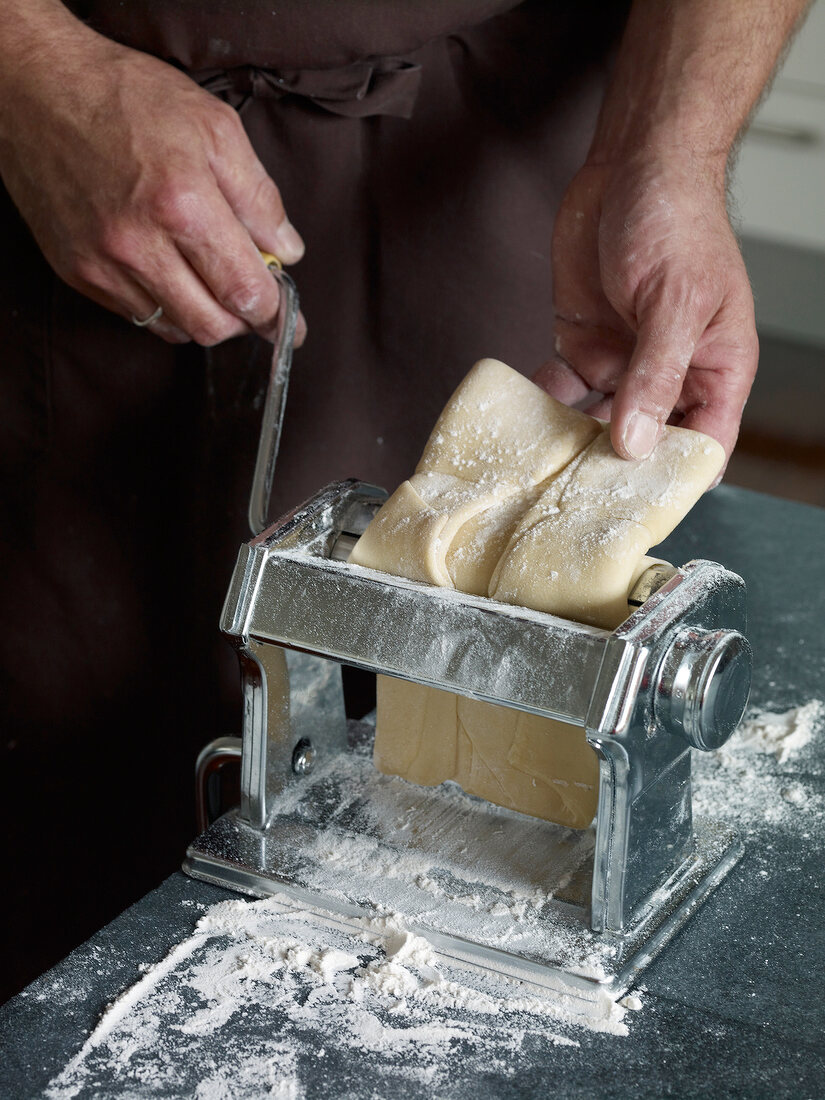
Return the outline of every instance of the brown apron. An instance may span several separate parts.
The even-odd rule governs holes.
[[[80,297],[52,275],[3,191],[0,206],[5,248],[0,250],[2,577],[0,649],[3,803],[7,819],[4,868],[19,951],[9,965],[7,992],[55,959],[178,865],[193,828],[192,767],[198,748],[215,736],[240,732],[236,661],[216,626],[238,545],[249,536],[244,523],[267,359],[257,341],[243,338],[213,350],[171,347]],[[548,357],[551,330],[550,241],[554,213],[567,182],[584,156],[601,93],[606,56],[622,21],[622,4],[606,24],[601,4],[532,2],[509,11],[508,0],[298,2],[246,5],[243,20],[235,3],[147,0],[115,5],[99,0],[73,6],[99,30],[175,63],[236,107],[308,248],[294,272],[310,333],[296,357],[273,503],[275,515],[334,479],[355,475],[393,488],[412,468],[442,404],[475,359],[489,354],[529,373]],[[72,897],[69,913],[57,927],[45,899]]]

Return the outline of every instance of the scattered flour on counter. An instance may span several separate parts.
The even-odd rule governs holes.
[[[782,712],[774,712],[764,709],[751,711],[727,744],[713,753],[693,753],[694,787],[694,812],[704,816],[721,818],[739,827],[746,837],[766,827],[772,829],[779,826],[804,832],[815,830],[825,832],[825,799],[805,780],[806,750],[825,727],[825,702],[815,699]]]
[[[266,1096],[286,1100],[362,1095],[365,1077],[380,1082],[375,1095],[454,1095],[457,1071],[468,1088],[487,1073],[514,1080],[529,1062],[546,1061],[552,1045],[561,1072],[584,1034],[626,1035],[626,1015],[643,1009],[642,999],[633,991],[617,1003],[605,993],[540,995],[505,976],[451,966],[389,909],[370,920],[342,918],[306,909],[283,895],[258,901],[231,900],[206,909],[191,935],[108,1006],[81,1049],[47,1087],[49,1100],[90,1097],[194,1097],[198,1100],[242,1100]],[[731,822],[748,838],[777,829],[825,835],[825,800],[808,778],[808,749],[824,728],[825,704],[816,699],[781,713],[752,711],[726,746],[714,753],[694,753],[694,812]],[[471,894],[463,902],[516,929],[546,894],[525,874],[515,895],[490,907],[488,898]],[[320,866],[340,865],[346,872],[376,858],[375,848],[333,843],[320,836],[314,854]],[[510,818],[494,813],[486,842],[500,853],[486,869],[486,879],[497,884],[506,864],[512,873],[518,861],[503,831]],[[378,875],[409,875],[443,904],[448,899],[428,874],[431,862],[413,850],[404,869],[379,861]],[[371,804],[371,812],[395,813],[399,832],[406,831],[406,810],[396,795],[384,808]],[[453,833],[456,860],[469,838]]]
[[[425,939],[412,933],[392,914],[349,920],[304,909],[283,895],[258,901],[232,900],[213,905],[199,921],[191,937],[177,946],[107,1008],[80,1051],[46,1089],[50,1100],[113,1096],[195,1097],[204,1100],[269,1096],[289,1100],[305,1100],[309,1086],[316,1095],[353,1095],[365,1073],[385,1079],[388,1096],[396,1086],[438,1091],[454,1074],[453,1055],[460,1053],[462,1069],[469,1077],[490,1070],[509,1078],[521,1071],[529,1051],[546,1060],[547,1047],[577,1047],[583,1029],[615,1035],[628,1034],[623,1018],[636,1004],[617,1005],[606,993],[537,995],[518,983],[490,973],[449,967]]]
[[[779,764],[783,764],[811,741],[817,727],[825,716],[825,704],[819,700],[811,700],[806,705],[794,707],[782,713],[763,711],[753,713],[742,723],[733,740],[720,751],[724,753],[745,749],[774,755]]]

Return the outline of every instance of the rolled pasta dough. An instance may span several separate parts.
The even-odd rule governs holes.
[[[354,548],[350,562],[414,579],[525,606],[612,629],[626,617],[628,592],[650,561],[644,554],[674,528],[714,479],[725,459],[721,445],[700,433],[667,426],[651,458],[637,463],[620,459],[612,449],[606,425],[559,403],[505,364],[487,358],[474,366],[442,412],[413,476],[390,497]],[[598,761],[581,728],[394,679],[379,676],[375,764],[379,770],[428,786],[452,779],[468,792],[507,807],[576,828],[586,827],[594,816],[598,790]]]

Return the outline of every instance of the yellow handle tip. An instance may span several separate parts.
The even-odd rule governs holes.
[[[269,252],[263,250],[259,250],[262,258],[267,266],[268,267],[274,267],[279,270],[283,270],[283,264],[277,256]]]

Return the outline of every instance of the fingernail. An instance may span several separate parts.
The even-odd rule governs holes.
[[[286,263],[294,263],[301,259],[305,250],[304,244],[299,234],[288,220],[284,220],[279,227],[276,234],[277,247],[276,251],[279,258]]]
[[[624,433],[623,442],[625,449],[632,458],[640,460],[645,459],[651,454],[655,446],[659,433],[659,424],[657,420],[645,413],[637,412],[631,416]]]

